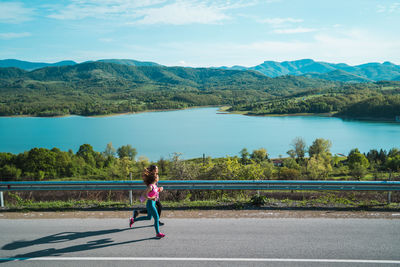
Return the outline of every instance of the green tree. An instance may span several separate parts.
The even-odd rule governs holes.
[[[6,181],[11,180],[15,180],[20,178],[22,171],[15,166],[6,164],[0,167],[0,175],[1,179]]]
[[[5,165],[7,164],[11,164],[15,160],[15,156],[11,153],[8,153],[0,152],[0,167]]]
[[[134,162],[133,162],[127,157],[125,157],[118,160],[118,168],[120,171],[120,178],[127,179],[127,178],[129,175],[129,173],[133,172]]]
[[[95,155],[97,153],[94,151],[92,146],[88,144],[82,144],[76,154],[78,156],[84,159],[87,164],[93,167],[97,166],[96,165]]]
[[[116,149],[113,146],[111,141],[110,143],[108,143],[104,152],[103,153],[104,156],[107,157],[114,157],[116,153]]]
[[[135,160],[135,158],[137,154],[137,150],[130,145],[128,144],[129,145],[122,146],[117,149],[117,153],[120,159],[124,158],[125,157],[129,158],[131,160]]]
[[[300,171],[296,169],[289,168],[284,166],[285,167],[281,167],[280,174],[281,178],[287,180],[296,180],[300,178]]]
[[[268,159],[268,154],[265,148],[261,148],[257,150],[253,150],[252,154],[250,156],[251,159],[258,163],[262,162],[263,161]]]
[[[255,164],[251,164],[244,166],[242,166],[238,171],[238,175],[241,179],[252,180],[260,180],[264,178],[264,173],[263,169],[260,164],[254,163]]]
[[[56,178],[58,175],[57,170],[56,153],[47,149],[43,148],[34,148],[29,151],[25,160],[23,169],[25,173],[30,173],[28,178],[32,178],[41,180],[45,178]]]
[[[400,169],[400,154],[398,154],[391,157],[388,157],[387,161],[385,165],[387,169],[389,169],[393,171],[399,171]]]
[[[349,169],[352,175],[358,179],[362,178],[366,173],[369,166],[370,165],[368,159],[364,156],[366,155],[361,154],[358,149],[355,149],[351,150],[348,156],[348,163]]]
[[[273,163],[269,161],[264,161],[260,164],[263,171],[263,179],[272,179],[274,176],[276,171]]]
[[[298,170],[300,169],[300,165],[292,158],[287,158],[283,160],[283,166],[284,166],[290,169],[294,169]]]
[[[185,180],[192,180],[196,178],[200,173],[199,167],[195,165],[180,159],[181,154],[179,153],[174,153],[171,160],[170,174],[172,177],[172,179]]]
[[[168,165],[168,161],[166,160],[162,157],[157,161],[157,167],[158,165],[160,175],[165,175],[167,172]]]
[[[296,159],[296,154],[295,150],[291,149],[286,152],[290,157],[294,159],[295,157]]]
[[[388,157],[393,157],[397,155],[400,155],[400,150],[397,148],[392,148],[388,153]]]
[[[241,163],[244,165],[249,163],[249,158],[250,154],[247,149],[248,148],[243,148],[240,152],[241,159]]]
[[[323,163],[324,162],[322,162],[318,160],[318,156],[314,156],[310,158],[309,159],[307,163],[307,171],[310,179],[317,180],[317,179],[321,179],[321,177],[326,171],[326,169]]]
[[[379,159],[379,154],[378,150],[374,149],[371,149],[367,154],[367,159],[368,159],[370,163],[378,163]]]
[[[378,157],[379,161],[383,164],[385,164],[388,156],[386,150],[380,149]]]
[[[240,163],[239,158],[235,157],[226,157],[228,158],[218,159],[218,161],[213,164],[211,163],[209,164],[209,168],[206,179],[215,179],[222,180],[227,179],[225,180],[236,179],[245,179],[241,177],[239,172],[244,166]]]
[[[73,175],[73,171],[72,173],[71,168],[72,162],[70,154],[67,152],[60,151],[59,149],[52,149],[52,150],[55,154],[56,167],[55,167],[57,174],[60,178],[63,177],[70,177]]]
[[[365,166],[358,162],[355,162],[350,169],[350,166],[349,168],[350,172],[353,176],[359,180],[364,177],[367,172],[367,168]]]
[[[311,179],[326,179],[331,171],[332,171],[331,160],[330,154],[326,153],[323,153],[319,155],[314,155],[310,157],[307,163],[307,171]]]
[[[300,137],[296,137],[292,142],[291,145],[294,152],[297,157],[297,158],[302,159],[305,157],[306,149],[306,143],[304,139]]]
[[[331,141],[323,139],[324,138],[317,138],[308,149],[309,156],[312,157],[315,155],[330,154],[331,142]]]

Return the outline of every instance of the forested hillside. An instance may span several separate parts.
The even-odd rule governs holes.
[[[100,62],[92,62],[75,65],[58,67],[48,67],[28,72],[15,68],[0,68],[0,115],[23,115],[46,116],[75,114],[80,115],[94,115],[141,111],[152,109],[173,109],[209,105],[234,105],[240,103],[248,103],[264,99],[268,99],[304,90],[320,88],[334,88],[340,86],[336,82],[289,76],[275,78],[273,79],[254,71],[239,71],[198,68],[167,67],[159,66],[133,66]]]
[[[126,64],[103,62],[89,62],[75,65],[49,67],[28,71],[16,68],[0,68],[0,116],[27,115],[35,116],[80,115],[99,115],[165,109],[178,109],[197,106],[220,105],[227,105],[231,107],[230,111],[239,111],[251,115],[317,113],[330,113],[338,116],[359,118],[364,117],[386,118],[391,120],[400,115],[399,97],[400,93],[400,82],[390,81],[366,82],[360,78],[361,83],[346,83],[306,77],[288,75],[271,78],[256,71],[228,70],[211,68],[196,68],[168,67],[147,63],[143,66],[133,66],[134,62],[125,62]],[[339,70],[336,75],[347,75]],[[356,81],[359,76],[351,75]]]
[[[335,116],[360,119],[395,120],[396,116],[400,116],[400,82],[376,82],[378,83],[358,84],[351,84],[343,85],[340,89],[328,90],[311,90],[265,101],[261,101],[250,103],[240,103],[232,106],[228,111],[237,112],[241,112],[248,115],[296,114],[317,114],[324,113]]]

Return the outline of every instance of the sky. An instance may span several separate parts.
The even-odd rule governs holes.
[[[239,65],[248,67],[258,65],[266,61],[288,61],[309,58],[318,61],[356,65],[371,62],[391,62],[400,65],[400,0],[191,0],[56,0],[0,1],[0,59],[16,59],[37,62],[46,62],[50,63],[66,60],[73,60],[79,63],[90,60],[107,59],[131,59],[156,62],[168,66],[213,67]]]

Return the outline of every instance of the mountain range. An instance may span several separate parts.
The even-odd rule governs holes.
[[[250,112],[254,115],[272,111],[278,114],[302,112],[315,113],[338,111],[345,106],[364,99],[372,95],[379,96],[384,94],[393,95],[398,94],[400,82],[388,81],[365,83],[346,83],[312,77],[310,73],[298,76],[288,75],[269,77],[256,70],[230,70],[213,68],[168,67],[148,62],[137,62],[126,60],[113,60],[114,62],[95,61],[61,66],[49,66],[29,71],[14,67],[0,68],[0,116],[23,115],[41,116],[78,115],[100,115],[160,109],[177,109],[196,106],[219,105],[231,105],[232,110]],[[339,78],[347,75],[341,70],[335,70],[335,75]],[[389,109],[398,110],[397,105],[390,105]],[[379,108],[388,102],[384,99],[380,103]],[[394,115],[385,111],[385,116]],[[137,66],[132,64],[142,64]],[[315,106],[312,101],[316,101]]]
[[[25,70],[30,71],[41,68],[55,66],[60,66],[73,65],[77,64],[76,62],[67,60],[54,63],[31,62],[12,59],[6,59],[4,60],[0,60],[0,67],[4,68],[13,67]]]
[[[285,76],[272,78],[252,70],[227,70],[211,68],[168,67],[159,65],[141,66],[134,66],[125,64],[102,62],[96,61],[64,66],[45,67],[31,71],[27,71],[14,67],[0,68],[0,89],[4,91],[15,88],[23,89],[44,88],[50,89],[54,87],[77,88],[84,90],[94,88],[103,88],[109,90],[128,88],[154,89],[171,88],[181,90],[193,89],[206,90],[260,90],[278,94],[310,89],[332,87],[336,86],[337,82],[298,76]]]
[[[368,63],[360,65],[352,66],[342,63],[339,64],[315,61],[311,59],[302,59],[302,60],[278,62],[274,61],[266,61],[259,65],[251,67],[238,66],[228,67],[216,67],[215,69],[243,71],[248,70],[256,71],[270,77],[276,77],[285,75],[304,76],[308,78],[314,78],[334,81],[349,82],[357,82],[392,81],[400,81],[400,66],[390,62],[378,63]],[[23,61],[12,59],[0,60],[0,67],[6,68],[13,67],[25,70],[30,71],[46,67],[50,67],[74,65],[79,64],[73,61],[62,61],[55,63],[43,63]],[[104,59],[96,61],[88,61],[83,63],[97,62],[110,63],[131,66],[144,66],[161,67],[162,65],[152,62],[145,62],[128,59]]]
[[[27,71],[31,71],[42,68],[47,67],[61,66],[74,65],[78,64],[77,62],[69,60],[52,63],[32,62],[24,61],[13,59],[6,59],[4,60],[0,60],[0,67],[6,68],[11,67],[22,69]],[[104,59],[96,61],[87,61],[82,63],[99,62],[112,63],[131,66],[160,66],[162,65],[152,62],[144,62],[135,60],[127,59]]]
[[[339,81],[346,82],[370,82],[386,80],[393,81],[400,81],[400,65],[396,65],[390,62],[378,63],[369,63],[360,65],[352,66],[342,63],[337,64],[324,62],[318,62],[311,59],[302,59],[302,60],[278,62],[272,61],[266,61],[259,65],[252,67],[235,66],[231,67],[220,67],[224,69],[241,70],[254,70],[262,73],[269,77],[275,77],[285,75],[306,76],[312,78],[316,78]]]
[[[319,92],[323,90],[339,90],[342,83],[332,81],[289,75],[272,78],[254,70],[227,70],[212,68],[169,67],[163,66],[135,66],[117,63],[99,62],[88,62],[64,66],[51,66],[29,71],[14,67],[0,68],[0,116],[21,115],[50,116],[74,114],[79,115],[96,115],[160,109],[177,109],[195,106],[217,105],[253,103],[262,99],[272,99],[294,95],[301,95]]]

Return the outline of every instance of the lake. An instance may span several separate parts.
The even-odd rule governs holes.
[[[331,153],[348,154],[351,149],[357,148],[362,152],[367,152],[371,149],[383,149],[388,150],[394,147],[400,148],[400,123],[360,121],[329,117],[307,116],[267,117],[258,117],[228,114],[218,114],[218,108],[199,108],[175,111],[149,112],[144,113],[103,117],[87,117],[75,116],[51,118],[23,117],[0,117],[0,152],[21,153],[35,147],[53,148],[57,147],[64,151],[71,149],[76,152],[80,145],[87,143],[93,146],[95,150],[101,152],[105,150],[107,144],[111,142],[115,148],[129,144],[136,148],[139,156],[145,156],[151,160],[156,161],[161,157],[168,158],[175,152],[182,153],[182,158],[191,158],[202,157],[203,153],[207,156],[216,157],[232,156],[239,155],[241,148],[247,148],[249,152],[259,148],[265,148],[271,157],[287,156],[286,152],[291,149],[290,144],[294,138],[301,137],[305,140],[308,146],[317,138],[329,139],[332,143]]]

